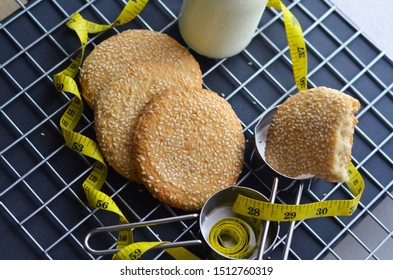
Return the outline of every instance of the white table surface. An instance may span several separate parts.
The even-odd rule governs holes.
[[[381,50],[385,52],[388,57],[393,60],[393,0],[379,0],[375,1],[371,0],[330,0],[337,8],[337,9],[341,11],[364,33],[369,40]]]

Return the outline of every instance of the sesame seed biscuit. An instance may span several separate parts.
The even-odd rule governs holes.
[[[164,64],[146,63],[131,67],[128,73],[114,80],[104,91],[106,98],[96,99],[95,121],[95,125],[97,140],[104,155],[110,166],[123,176],[132,181],[142,183],[136,171],[133,144],[133,136],[137,123],[142,111],[148,103],[152,100],[154,96],[173,87],[182,86],[193,86],[195,82],[186,75],[170,66]]]
[[[176,208],[190,211],[199,210],[210,196],[217,191],[235,184],[242,170],[243,162],[245,141],[241,125],[235,113],[229,103],[217,94],[209,90],[192,88],[176,88],[156,96],[146,108],[139,120],[134,137],[137,164],[137,168],[144,184],[153,195],[162,202]]]
[[[167,64],[181,70],[193,80],[198,87],[202,87],[202,74],[198,63],[185,47],[169,36],[163,33],[147,30],[128,30],[122,32],[107,39],[95,47],[93,51],[88,55],[83,64],[80,73],[80,80],[82,91],[82,95],[90,108],[95,109],[95,100],[99,98],[104,89],[110,82],[115,77],[122,73],[126,73],[131,66],[141,63],[148,62],[153,62]]]
[[[319,178],[323,178],[331,182],[341,182],[349,180],[346,167],[350,161],[354,130],[357,120],[354,115],[360,108],[359,101],[337,90],[324,87],[320,87],[300,92],[288,98],[278,109],[268,131],[265,154],[267,163],[277,171],[290,177],[294,177],[304,174],[312,174]]]

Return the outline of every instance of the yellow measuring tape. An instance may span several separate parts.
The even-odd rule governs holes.
[[[262,223],[257,220],[233,218],[235,217],[230,217],[228,218],[224,218],[213,225],[209,233],[208,241],[211,247],[227,257],[239,259],[247,259],[251,257],[257,247],[257,238],[259,237],[262,230]],[[252,236],[254,236],[256,240],[251,240]]]
[[[279,0],[269,0],[266,7],[272,7],[282,11],[284,20],[284,24],[289,47],[292,64],[293,72],[294,77],[296,85],[299,91],[307,89],[307,57],[306,46],[301,26],[297,19],[283,3]]]
[[[239,195],[233,206],[232,210],[236,213],[246,216],[264,220],[279,221],[295,221],[313,218],[333,216],[348,216],[353,214],[357,207],[364,188],[364,182],[360,174],[352,163],[350,163],[347,168],[350,178],[346,184],[354,196],[354,199],[344,200],[338,200],[324,201],[312,203],[296,205],[292,204],[274,204]]]
[[[129,222],[111,197],[100,191],[107,177],[107,166],[96,142],[80,133],[74,131],[82,115],[84,108],[83,102],[77,85],[74,79],[82,63],[89,34],[102,32],[116,26],[122,25],[134,19],[142,10],[149,0],[129,0],[113,24],[98,24],[84,19],[79,13],[75,13],[66,23],[68,27],[76,32],[81,44],[81,53],[66,69],[54,75],[54,85],[57,91],[71,93],[74,97],[59,121],[66,144],[72,150],[97,160],[90,174],[82,184],[87,198],[88,204],[92,207],[115,213],[119,216],[119,223],[124,224]],[[278,0],[270,0],[267,5],[283,11],[285,27],[289,45],[295,82],[299,90],[307,89],[307,62],[306,49],[300,25],[297,20],[287,8]],[[226,231],[218,224],[211,229],[212,247],[235,258],[247,258],[255,248],[249,248],[245,245],[249,237],[249,233],[243,223],[238,221],[226,220]],[[117,248],[121,249],[112,259],[138,259],[148,250],[166,242],[137,242],[133,243],[132,230],[123,230],[118,233]],[[164,250],[176,259],[200,259],[182,247]],[[234,241],[234,245],[229,247],[221,241],[228,233]],[[239,209],[250,203],[250,199],[242,197],[243,202],[236,204]],[[269,205],[264,206],[256,201],[252,203],[258,203],[260,213],[264,213],[263,208]]]

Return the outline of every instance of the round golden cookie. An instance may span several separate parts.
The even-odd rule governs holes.
[[[156,96],[151,103],[147,106],[139,120],[134,136],[134,140],[137,164],[137,168],[144,184],[153,195],[162,202],[173,207],[191,211],[200,209],[208,198],[214,193],[219,190],[235,184],[242,170],[243,162],[245,141],[241,125],[235,113],[229,103],[215,93],[204,89],[188,88],[175,88]]]
[[[130,67],[140,63],[151,62],[167,64],[177,69],[182,71],[192,79],[196,85],[202,86],[202,74],[198,63],[185,47],[169,36],[163,33],[147,30],[128,30],[122,32],[107,39],[95,47],[85,60],[80,71],[80,80],[82,91],[82,95],[89,106],[94,110],[96,101],[103,91],[113,78],[129,71]]]
[[[137,122],[140,116],[142,111],[155,95],[177,86],[194,86],[195,81],[191,79],[186,75],[179,71],[167,65],[151,63],[147,63],[131,67],[128,73],[112,81],[104,91],[105,98],[96,99],[95,122],[96,136],[101,149],[110,166],[123,176],[132,181],[140,183],[141,181],[136,171],[133,144],[133,137]]]

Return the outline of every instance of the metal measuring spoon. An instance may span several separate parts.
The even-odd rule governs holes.
[[[207,200],[199,213],[189,214],[178,216],[138,222],[127,224],[99,227],[94,229],[87,234],[85,238],[84,245],[87,251],[95,255],[104,255],[117,253],[120,249],[111,249],[97,250],[90,246],[89,242],[93,235],[101,233],[120,231],[121,230],[155,226],[165,224],[195,219],[199,220],[199,225],[201,232],[202,240],[192,240],[178,241],[170,243],[165,243],[153,248],[161,249],[192,246],[205,244],[212,250],[214,259],[233,259],[215,249],[209,242],[209,234],[214,224],[223,219],[228,218],[237,218],[242,219],[242,216],[233,212],[232,208],[239,194],[263,201],[268,201],[262,194],[253,189],[240,186],[230,186],[230,187],[219,190]],[[279,222],[273,222],[268,233],[266,230],[265,245],[262,250],[265,253],[271,250],[279,234]],[[255,259],[259,253],[256,249],[248,259]],[[257,236],[252,232],[250,239],[255,240],[250,243],[257,243]]]
[[[265,155],[266,142],[268,130],[273,119],[273,117],[279,107],[277,106],[270,109],[266,110],[257,124],[255,128],[254,134],[255,140],[255,148],[260,158],[270,169],[274,171],[277,175],[274,179],[271,193],[270,202],[274,203],[276,194],[279,188],[279,177],[282,177],[294,180],[301,180],[296,198],[295,204],[299,204],[302,194],[304,187],[304,180],[310,179],[315,176],[311,174],[303,174],[299,176],[295,177],[291,177],[281,173],[277,171],[268,164],[266,160]],[[289,226],[287,234],[287,238],[284,250],[283,258],[285,261],[288,257],[290,247],[293,236],[295,221],[291,221]],[[270,225],[265,225],[265,229],[267,232],[266,226],[268,227]],[[264,241],[264,235],[262,238],[262,244]],[[260,254],[264,254],[261,251]]]

